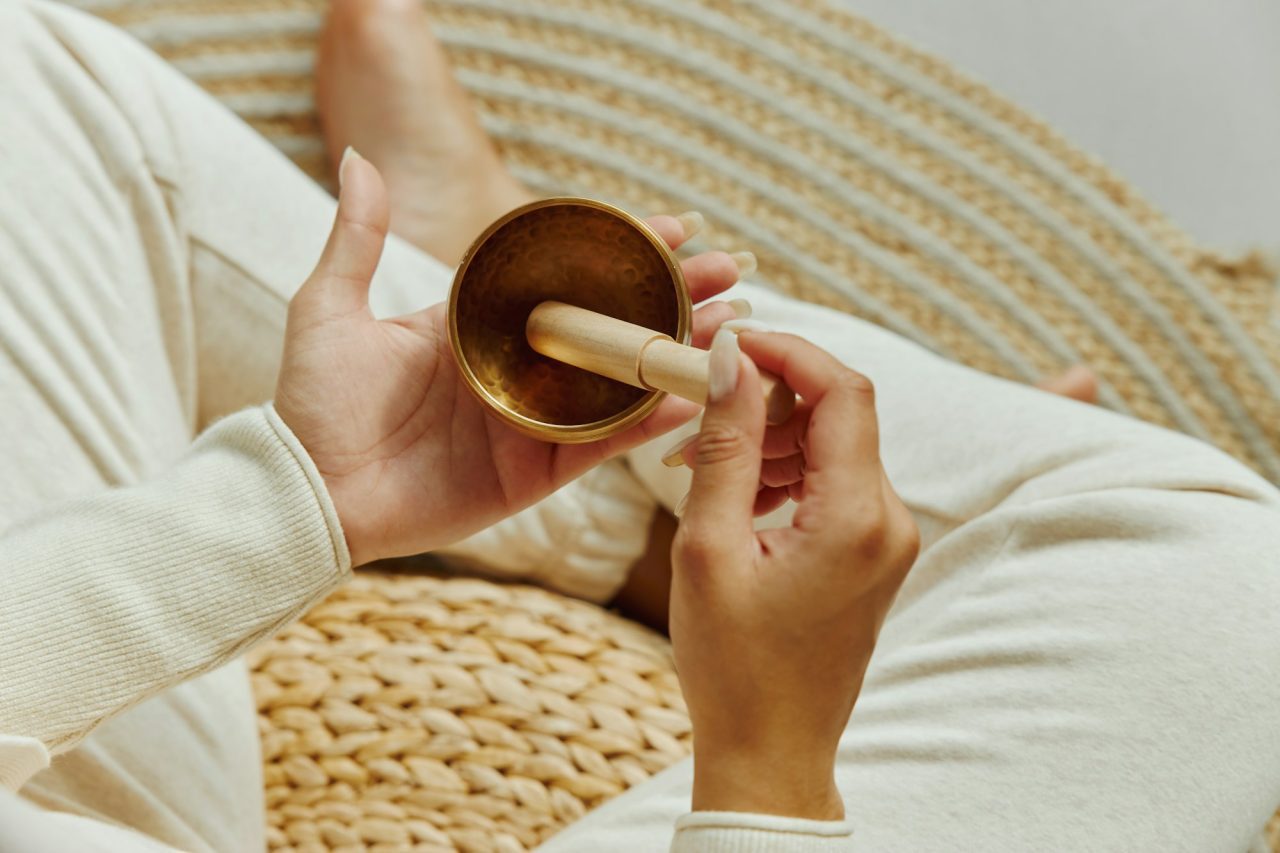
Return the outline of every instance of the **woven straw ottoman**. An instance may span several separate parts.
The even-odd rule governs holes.
[[[641,213],[698,209],[713,225],[690,249],[754,249],[763,279],[786,292],[859,314],[978,369],[1025,381],[1082,361],[1102,375],[1102,405],[1207,439],[1280,482],[1280,339],[1274,275],[1258,257],[1225,258],[1198,246],[1099,164],[987,88],[821,0],[459,0],[428,4],[441,36],[511,167],[535,191],[597,196]],[[605,800],[688,753],[689,728],[665,640],[596,607],[531,588],[436,576],[365,573],[253,655],[264,752],[270,845],[274,850],[524,850]],[[318,0],[81,0],[79,4],[130,30],[246,119],[319,181],[326,171],[311,94],[312,49],[325,4]]]
[[[270,844],[279,849],[403,848],[517,851],[527,849],[594,806],[684,756],[689,750],[689,723],[665,642],[658,636],[597,607],[534,588],[463,579],[363,574],[254,654],[254,683],[263,742]]]

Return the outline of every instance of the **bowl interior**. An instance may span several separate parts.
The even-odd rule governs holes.
[[[589,434],[610,423],[627,422],[657,395],[538,355],[527,343],[524,326],[532,309],[543,300],[556,300],[632,322],[683,340],[687,335],[689,309],[679,268],[654,232],[617,210],[580,201],[549,201],[526,207],[501,220],[474,245],[459,270],[454,283],[451,330],[456,348],[474,389],[503,416],[530,431],[572,439],[575,431]]]

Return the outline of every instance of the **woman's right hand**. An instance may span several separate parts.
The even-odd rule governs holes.
[[[874,396],[870,382],[819,348],[791,335],[749,332],[738,338],[722,329],[712,345],[711,393],[698,438],[683,453],[694,475],[673,546],[670,630],[678,672],[693,723],[695,757],[694,810],[770,813],[826,820],[843,818],[843,805],[834,784],[835,750],[858,695],[882,621],[917,553],[920,538],[914,520],[891,486],[880,463]],[[757,365],[778,374],[801,395],[802,402],[788,424],[766,428]],[[752,520],[790,497],[798,503],[791,527],[755,532]]]

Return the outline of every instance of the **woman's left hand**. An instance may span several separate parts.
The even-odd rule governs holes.
[[[770,813],[831,821],[843,817],[843,805],[834,781],[835,754],[861,686],[884,619],[918,552],[920,535],[913,517],[893,488],[880,461],[878,421],[871,382],[813,344],[790,335],[749,332],[738,338],[724,329],[712,344],[709,400],[697,439],[683,451],[693,470],[692,484],[673,544],[670,632],[677,669],[694,730],[694,810]],[[779,375],[803,400],[788,423],[767,428],[757,365]],[[756,531],[752,520],[790,498],[797,504],[790,526]]]
[[[389,218],[385,189],[377,169],[355,154],[344,161],[337,218],[318,266],[290,302],[283,360],[274,403],[279,414],[303,444],[323,476],[342,523],[354,565],[388,557],[419,553],[447,545],[531,504],[602,461],[679,425],[698,412],[695,405],[668,397],[647,420],[625,432],[594,444],[556,445],[526,437],[490,415],[465,386],[448,342],[445,305],[436,305],[403,317],[377,321],[369,310],[368,290],[383,249]],[[732,257],[716,251],[685,260],[683,270],[695,303],[731,287],[739,275]],[[712,303],[695,311],[695,343],[706,341],[716,326],[735,315],[725,303]],[[656,217],[648,221],[675,250],[685,239],[684,229],[674,217]]]

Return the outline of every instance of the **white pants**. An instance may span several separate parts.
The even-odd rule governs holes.
[[[858,320],[743,286],[760,320],[809,337],[875,379],[886,469],[923,529],[925,548],[892,612],[840,752],[838,774],[860,850],[1244,851],[1280,798],[1280,572],[1280,493],[1216,450],[1176,434],[974,373]],[[24,1],[0,6],[0,450],[4,458],[0,527],[49,504],[151,476],[172,462],[210,419],[269,397],[273,389],[287,299],[315,261],[330,224],[333,202],[264,142],[153,56],[107,26],[65,9]],[[32,802],[134,827],[186,849],[249,850],[262,845],[261,779],[254,717],[244,668],[238,664],[181,686],[107,723],[22,790]],[[553,851],[656,850],[666,846],[674,819],[688,808],[691,765],[685,762],[601,808],[548,844]],[[373,290],[377,311],[410,310],[444,298],[450,273],[431,258],[393,239]],[[688,473],[663,469],[652,446],[630,459],[637,478],[668,507],[682,495]]]

